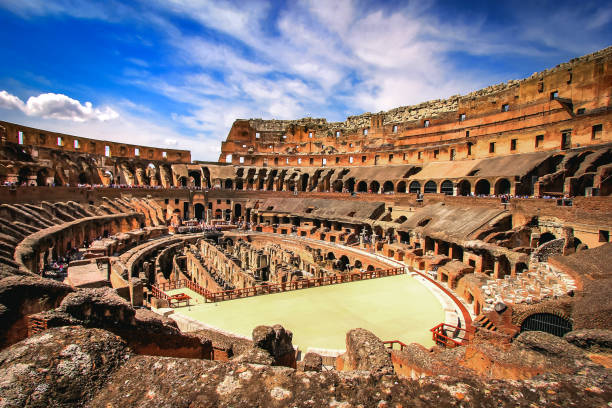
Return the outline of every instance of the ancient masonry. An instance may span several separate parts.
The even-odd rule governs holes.
[[[290,120],[239,119],[234,122],[216,163],[192,161],[190,152],[107,142],[0,121],[0,406],[378,406],[607,406],[611,400],[612,330],[612,47],[516,81],[500,84],[467,95],[351,117],[335,123],[313,118]],[[346,349],[335,355],[296,349],[291,332],[278,325],[255,327],[249,340],[180,318],[180,310],[195,300],[177,288],[196,294],[207,303],[384,277],[406,273],[435,289],[447,307],[446,320],[432,325],[433,348],[382,337],[357,327],[346,334]]]

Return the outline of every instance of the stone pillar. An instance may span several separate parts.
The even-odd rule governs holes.
[[[142,306],[144,298],[143,286],[142,281],[138,278],[131,278],[129,284],[130,298],[132,306]]]
[[[495,259],[494,263],[493,276],[495,279],[499,279],[503,278],[500,276],[500,263],[498,259]]]

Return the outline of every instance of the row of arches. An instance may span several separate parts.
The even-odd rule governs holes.
[[[339,179],[334,181],[329,188],[333,192],[384,193],[417,193],[468,196],[472,194],[477,195],[506,195],[512,192],[512,184],[506,177],[496,180],[493,187],[488,179],[477,180],[472,190],[472,183],[465,178],[456,183],[447,179],[438,184],[435,180],[430,180],[423,184],[415,180],[410,182],[403,180],[396,182],[389,180],[382,182],[376,180],[368,181],[364,180],[358,181],[352,177],[344,181]],[[236,189],[243,190],[245,180],[248,186],[252,186],[260,190],[265,188],[269,190],[273,189],[273,180],[269,180],[267,184],[263,178],[242,180],[243,179],[229,179],[222,180],[222,188],[227,189]],[[309,191],[309,182],[312,178],[307,174],[303,174],[294,180],[294,176],[284,180],[280,189],[286,191]]]
[[[355,185],[353,178],[344,183],[340,180],[336,180],[333,185],[333,192],[340,192],[345,189],[351,192],[373,192],[392,193],[390,192],[404,193],[408,192],[414,194],[419,193],[432,194],[439,193],[447,195],[455,195],[455,186],[453,182],[449,180],[444,180],[439,185],[433,180],[428,181],[423,185],[418,181],[413,181],[408,184],[403,180],[394,185],[393,181],[385,181],[381,187],[380,183],[375,180],[369,183],[365,181],[360,181]],[[497,180],[492,191],[490,182],[486,179],[482,179],[477,181],[474,187],[474,195],[487,195],[494,194],[499,195],[510,194],[511,190],[511,182],[507,179],[504,178]],[[471,183],[467,180],[462,180],[457,183],[457,195],[467,196],[472,193]]]

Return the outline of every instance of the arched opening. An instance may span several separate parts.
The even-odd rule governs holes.
[[[202,167],[204,186],[204,187],[209,188],[211,188],[210,173],[209,169],[206,167]]]
[[[242,179],[238,179],[237,181],[236,179],[236,189],[239,190],[243,190],[244,186],[243,188],[243,181]]]
[[[89,184],[88,181],[88,177],[86,173],[85,172],[81,172],[78,176],[79,182],[81,184]],[[39,181],[39,185],[41,185],[40,183]]]
[[[392,192],[394,192],[394,185],[392,181],[386,181],[383,185],[383,193]]]
[[[339,268],[337,269],[343,270],[347,269],[347,267],[350,263],[349,259],[346,255],[342,255],[339,259]]]
[[[236,203],[234,207],[234,215],[236,218],[237,219],[240,217],[242,217],[242,209],[241,204],[237,203]]]
[[[187,178],[183,176],[184,177],[180,177],[178,181],[179,181],[179,185],[184,187],[187,186]]]
[[[498,260],[498,277],[499,279],[503,279],[506,275],[510,275],[511,273],[511,267],[509,262],[506,256],[501,256]]]
[[[47,180],[48,174],[47,169],[42,169],[37,172],[37,185],[39,186],[43,186],[47,184]],[[80,176],[85,174],[84,173],[80,173],[82,174],[79,174],[79,182],[82,184],[88,184],[86,176],[84,182],[82,182]]]
[[[309,175],[307,174],[303,174],[300,179],[301,189],[301,191],[307,191],[308,187]]]
[[[110,185],[114,184],[114,177],[112,173],[108,170],[107,169],[104,173],[104,175],[106,179]]]
[[[380,189],[380,183],[377,181],[375,180],[370,183],[370,192],[374,193],[378,193]]]
[[[475,194],[478,195],[489,195],[490,193],[490,185],[489,181],[485,179],[481,179],[476,183],[475,188]]]
[[[449,195],[453,195],[454,191],[453,190],[453,185],[452,181],[448,180],[444,180],[446,181],[443,181],[440,187],[440,191],[442,194]]]
[[[406,193],[406,182],[404,181],[400,181],[397,185],[396,191],[399,193]]]
[[[224,184],[224,188],[227,189],[232,189],[233,187],[233,181],[230,179],[226,179]]]
[[[355,190],[355,179],[353,178],[349,178],[345,183],[345,187],[348,192],[353,193]]]
[[[332,186],[332,190],[335,192],[342,192],[343,186],[343,184],[341,180],[335,180]]]
[[[555,235],[549,232],[544,232],[546,233],[541,234],[538,244],[540,246],[550,241],[557,239]]]
[[[437,193],[437,186],[435,182],[430,180],[424,186],[424,193]]]
[[[507,179],[503,178],[496,182],[494,191],[496,195],[506,195],[510,194],[511,185],[509,181]]]
[[[193,182],[195,187],[199,189],[200,187],[201,189],[201,173],[197,171],[191,171],[188,173],[189,177],[193,178]]]
[[[366,271],[374,271],[375,267],[374,269],[374,266],[370,265],[368,265],[366,269],[368,270]]]
[[[517,274],[525,272],[528,270],[528,266],[524,263],[522,262],[516,263],[515,270]]]
[[[521,325],[521,332],[530,331],[541,331],[561,337],[572,330],[572,323],[569,319],[550,313],[536,313],[525,318]]]
[[[18,175],[18,184],[21,185],[28,182],[28,178],[30,174],[30,169],[27,167],[23,167],[19,170]]]
[[[360,192],[367,192],[367,183],[364,181],[360,181],[357,185],[357,191]]]
[[[458,195],[463,196],[469,196],[471,193],[471,185],[469,181],[465,180],[461,180],[458,184],[457,187],[457,191]]]
[[[421,192],[421,186],[419,182],[417,181],[412,181],[409,186],[409,193],[415,194]]]
[[[335,255],[331,251],[327,253],[326,258],[328,260],[332,260],[336,259]]]
[[[198,203],[194,205],[194,209],[195,217],[196,219],[201,220],[204,218],[204,211],[205,209],[203,204],[199,203]]]

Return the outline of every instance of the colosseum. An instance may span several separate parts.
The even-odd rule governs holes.
[[[189,151],[119,143],[48,131],[0,121],[0,280],[0,406],[183,407],[240,406],[280,407],[535,406],[609,407],[612,400],[612,94],[612,46],[522,79],[451,97],[330,122],[320,117],[291,120],[236,119],[223,144],[218,162],[193,161]]]

